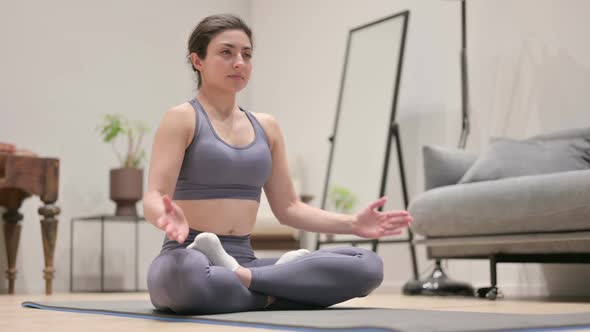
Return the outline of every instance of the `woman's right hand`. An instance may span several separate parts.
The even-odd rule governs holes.
[[[171,201],[167,194],[162,197],[165,210],[164,214],[157,219],[157,227],[165,231],[169,240],[175,240],[182,244],[189,234],[189,228],[188,223],[182,210],[178,205]]]

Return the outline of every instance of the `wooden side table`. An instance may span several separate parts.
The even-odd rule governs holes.
[[[33,195],[39,196],[44,205],[39,208],[38,212],[41,216],[41,227],[45,266],[43,271],[46,284],[46,294],[52,294],[52,283],[54,276],[54,256],[58,221],[55,216],[60,213],[60,208],[53,204],[57,201],[59,182],[59,159],[47,158],[0,153],[0,205],[8,210],[1,216],[4,221],[4,232],[8,262],[7,277],[9,284],[9,294],[14,294],[16,274],[16,260],[21,230],[20,222],[24,216],[18,212],[23,200]]]

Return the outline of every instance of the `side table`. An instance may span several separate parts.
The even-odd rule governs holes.
[[[6,273],[8,281],[8,294],[15,294],[16,261],[20,238],[23,216],[19,211],[24,200],[33,195],[38,196],[44,204],[37,210],[41,217],[41,234],[45,265],[42,276],[45,280],[45,294],[52,295],[54,274],[54,256],[56,243],[58,220],[56,216],[60,213],[60,208],[56,205],[59,189],[59,159],[0,153],[0,206],[7,209],[2,215],[8,266]]]
[[[101,222],[100,239],[100,291],[105,293],[104,284],[104,268],[105,264],[104,245],[105,240],[104,237],[105,222],[130,222],[135,223],[135,291],[140,291],[139,286],[138,256],[139,252],[139,225],[140,221],[145,221],[144,216],[120,216],[101,214],[103,215],[97,215],[72,218],[70,225],[70,291],[75,292],[73,288],[73,266],[74,258],[73,254],[74,226],[76,222]]]

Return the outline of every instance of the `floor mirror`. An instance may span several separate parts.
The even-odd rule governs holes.
[[[350,214],[355,213],[371,202],[386,194],[388,187],[392,183],[388,179],[390,163],[397,163],[402,197],[389,197],[389,199],[403,200],[403,208],[407,208],[408,201],[399,128],[396,122],[396,106],[398,97],[409,16],[409,11],[403,11],[349,30],[336,116],[333,131],[329,138],[331,147],[322,201],[322,209]],[[414,247],[411,243],[413,234],[408,230],[404,237],[389,238],[377,240],[365,239],[349,235],[318,234],[316,242],[316,251],[323,245],[344,243],[354,245],[365,243],[371,245],[374,252],[380,243],[406,243],[410,248],[414,277],[418,277]]]

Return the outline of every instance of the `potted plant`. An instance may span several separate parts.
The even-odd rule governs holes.
[[[328,194],[328,199],[329,203],[335,211],[342,213],[349,214],[353,211],[356,206],[358,199],[355,194],[348,189],[342,186],[336,185],[332,185]],[[333,240],[334,236],[333,234],[326,234],[329,241]]]
[[[141,199],[143,192],[143,172],[142,165],[146,157],[145,152],[142,147],[143,136],[147,133],[148,129],[142,122],[131,122],[124,116],[120,114],[107,114],[103,116],[103,121],[97,128],[102,138],[105,143],[110,143],[121,167],[110,169],[110,199],[116,203],[116,210],[115,215],[120,216],[137,216],[136,203]],[[117,145],[117,138],[123,138],[126,142],[126,146],[125,153],[121,154]]]

